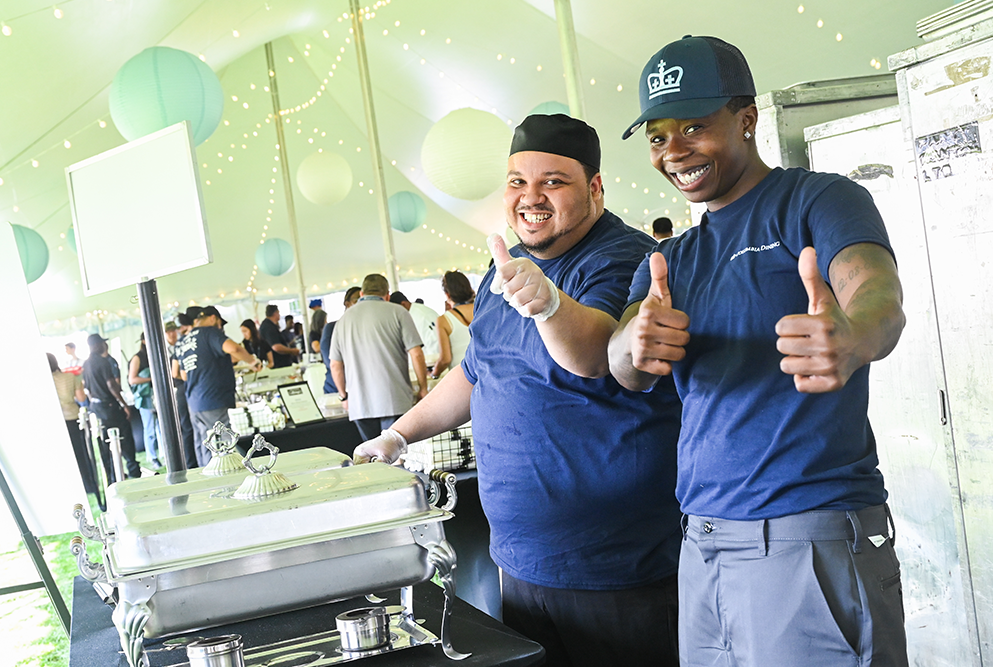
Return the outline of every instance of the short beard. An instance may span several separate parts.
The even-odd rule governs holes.
[[[534,244],[527,243],[524,239],[519,236],[519,244],[524,251],[533,256],[537,256],[538,253],[543,253],[550,248],[561,238],[568,234],[573,230],[574,226],[561,230],[556,234]],[[587,207],[580,219],[584,219],[593,213],[594,206],[592,198],[587,200]]]

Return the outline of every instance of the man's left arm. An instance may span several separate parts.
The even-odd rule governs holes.
[[[808,314],[784,316],[776,325],[777,349],[786,356],[781,363],[781,371],[793,375],[798,392],[820,393],[841,390],[855,371],[872,361],[886,357],[896,346],[906,321],[902,308],[902,289],[893,257],[885,247],[874,243],[859,243],[844,248],[830,261],[829,274],[834,291],[824,282],[817,265],[816,251],[811,247],[803,248],[798,263],[798,270],[808,295]]]
[[[617,326],[617,321],[604,311],[581,304],[557,288],[530,259],[522,258],[511,258],[501,237],[494,235],[488,240],[495,263],[495,273],[490,290],[501,294],[523,316],[535,319],[537,329],[549,354],[560,367],[576,375],[591,378],[603,377],[609,373],[607,346],[610,338]]]

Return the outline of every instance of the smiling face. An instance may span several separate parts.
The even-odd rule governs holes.
[[[647,122],[646,135],[650,144],[650,158],[653,165],[691,202],[705,202],[709,210],[716,211],[739,198],[757,184],[770,170],[759,158],[754,139],[757,109],[753,104],[733,114],[725,106],[707,117],[696,119],[658,119]],[[752,136],[745,139],[746,132]]]
[[[504,201],[508,223],[529,253],[541,259],[549,259],[560,256],[579,242],[603,213],[602,177],[598,174],[588,181],[581,163],[571,158],[542,152],[525,151],[510,155]]]

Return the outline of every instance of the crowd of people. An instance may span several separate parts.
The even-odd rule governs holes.
[[[428,313],[374,273],[346,294],[342,318],[305,332],[271,304],[259,329],[246,319],[243,346],[225,338],[222,317],[212,306],[188,312],[191,328],[176,342],[174,368],[185,387],[198,463],[205,431],[234,405],[232,359],[285,367],[316,343],[329,370],[325,391],[336,392],[365,440],[354,452],[355,463],[396,462],[413,442],[456,428],[472,418],[480,497],[490,528],[490,553],[502,572],[503,621],[545,647],[547,665],[772,665],[904,667],[908,663],[895,533],[867,413],[869,363],[890,354],[904,326],[901,286],[887,232],[867,190],[841,176],[766,166],[758,152],[754,81],[739,49],[714,37],[685,37],[667,45],[649,59],[639,80],[641,113],[622,135],[624,140],[643,127],[653,165],[687,200],[707,207],[698,225],[674,237],[670,219],[656,220],[651,238],[606,210],[598,134],[589,124],[564,115],[530,115],[514,130],[503,204],[519,243],[510,249],[497,234],[489,239],[493,263],[476,293],[458,271],[444,275],[445,314]],[[82,376],[92,407],[109,426],[129,416],[103,338],[93,335]],[[80,386],[53,368],[69,424]],[[145,363],[138,352],[128,377],[139,388]],[[438,348],[429,374],[426,356],[429,342]],[[124,456],[133,463],[133,441]]]

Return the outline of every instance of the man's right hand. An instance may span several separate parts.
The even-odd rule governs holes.
[[[132,415],[130,408],[127,404],[123,404],[122,407],[124,413],[127,420],[130,420]]]
[[[390,464],[394,463],[399,457],[407,451],[407,441],[400,433],[392,429],[383,430],[380,436],[364,442],[355,448],[353,452],[353,461],[357,464],[369,463],[375,460]]]
[[[687,314],[673,308],[668,283],[668,270],[666,260],[661,253],[656,252],[650,256],[651,286],[648,294],[641,303],[638,314],[630,323],[631,331],[630,337],[632,364],[638,370],[660,376],[671,374],[672,368],[671,362],[683,359],[685,355],[685,347],[689,341],[688,329],[690,321]]]

